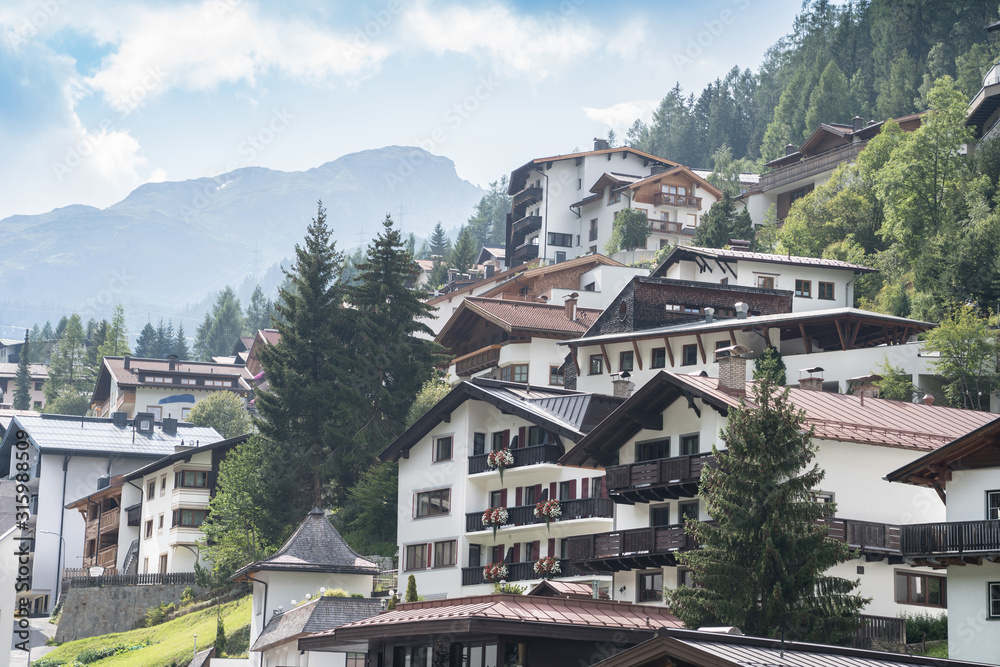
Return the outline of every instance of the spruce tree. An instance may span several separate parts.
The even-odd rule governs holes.
[[[230,354],[237,340],[243,334],[244,319],[240,304],[232,287],[228,286],[218,296],[212,315],[212,325],[208,336],[209,357],[216,356],[225,356]]]
[[[753,376],[754,380],[761,380],[768,379],[775,385],[781,386],[786,384],[786,366],[777,348],[773,346],[768,346],[755,361],[755,366]]]
[[[407,586],[404,601],[407,602],[418,602],[418,597],[415,576],[410,574],[407,581]]]
[[[454,247],[451,254],[451,264],[453,268],[457,269],[459,273],[464,273],[468,272],[470,268],[474,266],[479,254],[481,247],[474,238],[468,225],[460,230]]]
[[[437,255],[444,261],[448,261],[451,251],[451,243],[444,231],[440,220],[436,224],[429,242],[429,249],[432,256]]]
[[[728,424],[720,436],[729,449],[711,448],[719,465],[703,470],[699,493],[714,524],[690,520],[686,529],[700,544],[702,548],[681,554],[679,560],[691,570],[696,587],[678,589],[667,595],[672,612],[689,627],[734,626],[751,636],[778,637],[834,643],[850,636],[859,624],[859,613],[869,600],[852,593],[858,583],[825,574],[828,570],[852,557],[846,545],[827,539],[828,529],[817,522],[836,508],[810,498],[810,492],[819,487],[825,473],[812,461],[815,455],[812,429],[804,430],[805,414],[788,401],[788,393],[766,379],[755,382],[752,401],[730,410]]]
[[[46,401],[52,401],[61,394],[77,396],[93,390],[93,370],[87,363],[87,352],[82,324],[79,315],[73,314],[67,321],[63,336],[53,353],[49,373],[49,379],[45,385]]]
[[[245,330],[245,334],[249,336],[255,336],[258,330],[269,328],[272,314],[274,306],[272,302],[265,298],[263,291],[258,283],[253,292],[246,311]]]
[[[722,199],[711,206],[708,213],[703,216],[701,222],[695,230],[695,244],[702,247],[715,248],[722,248],[729,245],[731,240],[736,239],[749,240],[753,245],[754,237],[754,229],[749,213],[745,207],[738,205],[729,192],[724,192]]]
[[[196,358],[202,361],[211,361],[210,335],[212,327],[212,318],[207,312],[201,324],[197,327],[194,345],[194,353]]]
[[[18,410],[28,410],[31,406],[31,402],[30,389],[31,385],[30,368],[30,350],[29,333],[26,329],[24,343],[19,354],[19,359],[14,379],[13,409]]]
[[[98,351],[98,355],[100,359],[107,356],[122,356],[130,354],[127,337],[127,327],[123,307],[119,304],[113,309],[113,316],[104,341],[99,347]]]
[[[326,213],[320,201],[316,216],[308,227],[304,244],[295,246],[296,259],[279,294],[275,324],[281,335],[280,342],[261,349],[260,360],[268,374],[269,388],[256,396],[258,430],[300,476],[290,506],[301,516],[314,507],[323,507],[326,487],[331,480],[352,481],[355,456],[354,438],[359,428],[360,400],[357,386],[361,379],[358,366],[363,360],[356,358],[350,348],[358,312],[345,306],[344,288],[340,279],[343,257],[337,250],[326,222]],[[345,490],[342,483],[332,490],[338,496]]]
[[[171,353],[175,355],[181,360],[185,360],[189,359],[190,355],[185,335],[183,324],[179,324],[176,335],[171,348]]]
[[[135,355],[140,358],[156,358],[155,356],[158,346],[157,332],[151,323],[147,322],[141,331],[139,336],[136,341]]]

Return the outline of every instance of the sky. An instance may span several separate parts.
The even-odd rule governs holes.
[[[213,176],[239,167],[260,166],[288,171],[306,170],[352,152],[392,145],[416,145],[454,160],[459,176],[482,187],[532,158],[586,149],[612,129],[621,137],[636,118],[648,121],[656,105],[675,83],[694,93],[735,66],[756,70],[767,48],[790,31],[801,0],[738,0],[598,2],[594,0],[459,2],[452,0],[376,0],[372,2],[209,0],[186,2],[127,0],[2,0],[0,18],[0,216],[41,213],[74,203],[106,208],[143,183]]]

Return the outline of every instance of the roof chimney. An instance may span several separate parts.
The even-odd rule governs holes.
[[[131,359],[130,355],[125,354],[123,358],[123,365],[126,370],[130,369],[130,365]]]
[[[495,267],[490,263],[486,263],[484,270],[484,277],[487,279],[492,278],[495,272]]]
[[[667,168],[661,164],[653,164],[650,169],[650,176],[655,175],[663,172]]]
[[[851,389],[853,394],[861,398],[861,404],[863,407],[865,398],[878,398],[880,393],[877,383],[883,379],[881,375],[871,374],[870,375],[860,376],[848,379],[848,385]]]
[[[606,150],[610,148],[610,145],[607,139],[594,138],[594,150]]]
[[[571,321],[577,321],[577,302],[579,295],[576,291],[565,297],[565,317]]]
[[[711,307],[704,308],[705,322],[710,323],[714,320],[715,309]]]
[[[613,387],[613,395],[617,398],[626,398],[630,397],[634,390],[635,384],[630,381],[631,374],[627,371],[624,371],[619,374],[612,374],[611,376]]]
[[[797,152],[797,147],[795,145],[788,143],[790,144],[786,144],[785,151],[785,156],[790,155],[796,152]]]
[[[111,414],[112,422],[116,427],[123,428],[127,427],[127,422],[128,416],[126,412],[115,411]]]
[[[743,345],[738,344],[716,350],[716,359],[719,365],[718,384],[718,389],[730,395],[746,395],[746,359],[742,356],[749,352],[749,348]]]
[[[169,435],[175,435],[177,431],[177,419],[168,417],[163,417],[161,423],[161,428],[163,433]]]
[[[852,120],[852,126],[854,133],[860,130],[864,127],[864,123],[863,119],[859,116],[855,116]]]
[[[817,376],[812,375],[799,379],[799,388],[804,390],[813,391],[823,391],[823,376],[821,375]]]
[[[176,369],[176,363],[178,359],[178,355],[171,354],[167,355],[168,365],[168,370],[172,371]]]
[[[741,239],[730,239],[729,242],[730,248],[735,251],[749,252],[751,243],[747,240]]]
[[[736,319],[746,319],[748,313],[749,307],[747,303],[743,302],[738,302],[734,304],[734,308],[736,312]]]

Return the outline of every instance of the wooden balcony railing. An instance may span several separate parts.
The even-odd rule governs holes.
[[[118,530],[120,519],[120,508],[115,508],[102,513],[100,520],[100,533],[104,533]]]
[[[456,375],[461,377],[470,376],[477,372],[494,367],[498,364],[501,350],[504,344],[495,344],[475,351],[457,358],[453,360],[456,370]]]
[[[115,568],[117,557],[117,545],[113,545],[98,551],[97,558],[97,565],[106,568]]]
[[[97,519],[87,522],[85,529],[85,540],[89,541],[96,538],[98,534],[98,523]]]
[[[901,549],[904,556],[926,556],[1000,553],[1000,520],[982,520],[978,521],[952,522],[906,525],[902,526]]]
[[[655,194],[653,198],[653,204],[656,206],[665,206],[688,207],[701,209],[703,198],[680,194],[659,192]]]
[[[816,156],[807,158],[789,165],[778,167],[760,176],[758,187],[763,190],[775,188],[800,179],[809,176],[834,168],[840,164],[855,159],[866,144],[865,142],[855,142],[831,150]]]
[[[537,215],[528,215],[515,221],[512,225],[512,236],[515,246],[520,245],[523,241],[527,234],[528,234],[541,228],[541,216]]]
[[[659,220],[651,220],[651,231],[664,233],[679,234],[682,232],[682,224],[678,222]]]
[[[516,247],[512,256],[515,259],[523,261],[528,261],[538,257],[538,245],[534,243],[528,242]]]
[[[614,514],[614,502],[609,498],[586,498],[560,501],[560,507],[562,514],[554,521],[562,521],[586,518],[612,518]],[[534,514],[535,504],[507,508],[508,514],[508,522],[505,526],[518,526],[536,524],[545,524],[544,520],[535,518]],[[490,530],[482,525],[482,517],[483,511],[466,513],[466,532]]]
[[[705,465],[713,465],[715,461],[711,454],[703,453],[614,466],[606,468],[606,480],[609,495],[617,500],[628,503],[656,501],[696,496],[702,469]]]
[[[539,186],[528,186],[513,196],[512,203],[513,207],[529,206],[542,200],[542,188]]]
[[[897,525],[834,518],[820,520],[820,522],[829,526],[828,538],[845,543],[853,549],[859,549],[866,553],[875,553],[879,552],[899,554],[901,550],[900,543],[901,527]]]
[[[507,563],[508,573],[506,582],[538,580],[542,578],[534,572],[534,561],[529,562],[513,563]],[[483,577],[483,566],[462,568],[462,585],[467,586],[487,583]],[[556,578],[576,576],[584,574],[573,565],[569,559],[561,559],[560,564],[560,572]]]
[[[514,465],[510,468],[514,468],[545,463],[556,463],[563,453],[562,447],[554,444],[540,445],[511,449],[514,459]],[[490,469],[487,463],[488,454],[482,454],[469,456],[469,475],[488,471]]]

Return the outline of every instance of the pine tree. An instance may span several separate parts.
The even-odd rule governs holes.
[[[31,406],[31,399],[30,390],[31,386],[30,365],[30,348],[29,333],[26,329],[24,343],[19,354],[19,359],[14,379],[14,390],[12,406],[14,410],[28,410]]]
[[[260,359],[268,374],[269,390],[257,392],[258,429],[290,467],[300,475],[294,495],[287,504],[302,516],[312,508],[324,506],[324,491],[331,480],[343,479],[352,480],[354,467],[354,438],[359,429],[360,397],[356,386],[361,380],[356,369],[362,360],[355,358],[351,346],[358,312],[345,306],[345,291],[340,279],[343,257],[337,250],[326,222],[326,213],[320,202],[315,218],[308,227],[304,245],[295,245],[296,260],[279,292],[276,327],[281,334],[279,343],[262,348]],[[333,493],[342,493],[346,487],[337,487]]]
[[[219,607],[219,613],[217,615],[217,630],[214,644],[215,652],[215,656],[222,658],[225,656],[226,650],[226,639],[224,623],[221,614],[221,607]]]
[[[696,588],[679,588],[668,595],[672,612],[689,627],[733,626],[752,636],[779,637],[825,642],[841,641],[857,628],[860,611],[869,600],[852,593],[858,583],[825,574],[831,567],[847,561],[852,556],[846,545],[827,539],[828,529],[817,522],[835,508],[810,498],[810,492],[819,487],[825,473],[812,461],[815,455],[812,429],[804,430],[805,414],[789,402],[787,393],[766,379],[754,384],[752,401],[730,411],[727,425],[720,436],[729,449],[721,451],[712,446],[718,466],[704,469],[699,492],[715,524],[689,520],[687,529],[702,547],[679,555],[681,562],[692,571]]]
[[[158,344],[157,332],[151,323],[147,322],[141,331],[139,336],[136,341],[135,351],[135,355],[140,358],[157,358]]]
[[[503,244],[506,232],[506,215],[510,210],[511,197],[507,195],[508,181],[504,174],[500,179],[489,184],[489,192],[483,196],[476,206],[476,212],[468,219],[468,227],[477,246],[496,244]]]
[[[407,586],[404,601],[407,602],[418,602],[418,597],[415,576],[410,574],[407,581]]]
[[[835,62],[831,61],[823,71],[810,97],[809,107],[805,119],[805,133],[811,133],[822,123],[850,123],[853,115],[850,85],[847,79]]]
[[[754,229],[749,213],[745,207],[738,205],[729,193],[725,192],[722,199],[711,206],[709,211],[702,219],[695,231],[695,244],[702,247],[717,248],[722,248],[729,245],[731,240],[740,239],[754,241]]]
[[[243,332],[244,320],[240,304],[232,287],[228,286],[218,296],[212,315],[212,325],[208,336],[209,357],[230,355],[234,345]]]
[[[212,327],[212,318],[207,312],[202,323],[196,330],[196,336],[194,344],[194,351],[196,358],[202,361],[211,361],[210,335]]]
[[[41,331],[41,340],[46,342],[53,341],[56,337],[50,322],[47,320]]]
[[[246,313],[245,334],[249,336],[255,336],[258,330],[270,328],[271,324],[271,318],[273,311],[273,303],[265,297],[261,287],[258,283],[253,292]]]
[[[172,340],[173,334],[172,330],[168,333],[167,327],[164,323],[162,319],[160,319],[156,328],[155,345],[154,344],[155,358],[162,359],[166,357],[172,344]]]
[[[127,329],[123,307],[119,304],[114,307],[112,320],[108,328],[104,342],[99,346],[98,353],[99,360],[105,357],[123,356],[130,354],[127,337]]]
[[[444,261],[448,261],[451,253],[451,243],[444,231],[440,220],[435,226],[431,237],[429,241],[429,248],[432,256],[437,255]]]
[[[767,346],[755,362],[755,366],[753,376],[754,380],[764,380],[765,378],[776,385],[781,386],[786,385],[786,366],[777,348],[773,346]]]
[[[45,385],[46,401],[52,401],[61,394],[80,395],[92,389],[93,369],[87,365],[87,356],[83,328],[79,315],[73,314],[67,321],[63,336],[60,340],[53,354],[49,372],[49,379]]]
[[[451,254],[451,266],[459,271],[459,273],[466,273],[475,263],[481,249],[474,238],[469,226],[465,226],[460,230],[454,247]]]
[[[189,359],[190,355],[185,335],[183,324],[178,325],[177,333],[172,345],[171,353],[175,355],[181,360],[185,360]]]
[[[110,325],[107,320],[102,320],[96,324],[91,335],[87,340],[86,344],[88,364],[93,368],[97,368],[100,360],[99,351],[106,339],[108,330]]]

